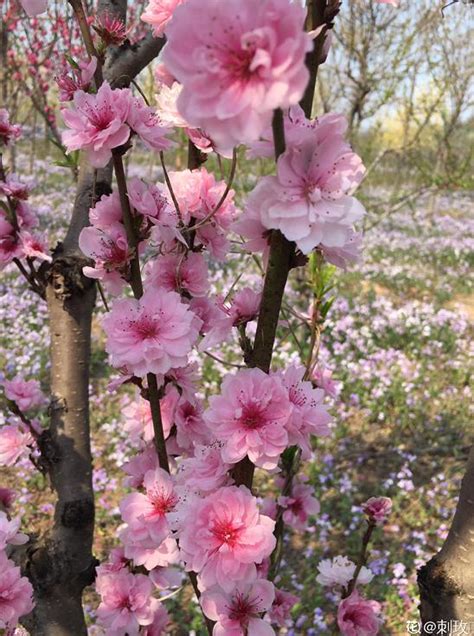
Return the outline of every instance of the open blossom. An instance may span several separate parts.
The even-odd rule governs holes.
[[[247,286],[237,292],[232,299],[231,305],[228,311],[229,316],[231,317],[233,326],[236,326],[247,323],[257,318],[259,313],[262,296],[262,292],[256,292]]]
[[[189,252],[187,255],[183,253],[172,253],[160,256],[153,260],[150,266],[147,270],[146,284],[166,290],[166,291],[187,292],[193,296],[205,296],[209,288],[208,269],[203,255],[195,252]]]
[[[332,586],[337,585],[346,586],[354,576],[356,565],[345,556],[338,555],[332,559],[325,559],[320,562],[318,566],[319,575],[315,578],[317,582],[324,586]],[[368,583],[372,580],[373,576],[372,572],[363,565],[357,577],[357,583],[362,584]]]
[[[21,200],[27,200],[29,196],[30,186],[29,186],[21,181],[16,174],[7,174],[5,180],[0,180],[0,194],[14,199]]]
[[[21,520],[20,518],[9,519],[7,515],[4,511],[0,510],[0,550],[4,550],[8,544],[15,545],[22,545],[28,541],[28,536],[18,531],[20,530]]]
[[[153,424],[150,405],[148,401],[137,396],[122,409],[124,421],[124,429],[132,441],[136,441],[141,439],[147,443],[153,440],[154,436]]]
[[[188,127],[188,123],[180,114],[177,107],[177,100],[182,90],[182,86],[177,82],[173,82],[171,86],[161,83],[159,91],[156,96],[157,112],[164,125],[184,128]]]
[[[392,502],[390,498],[386,497],[371,497],[363,505],[363,512],[377,525],[381,525],[385,522],[391,511],[392,507]]]
[[[274,636],[275,632],[268,623],[262,619],[261,615],[271,607],[275,594],[273,585],[269,580],[258,579],[254,581],[239,583],[231,592],[227,593],[216,588],[204,592],[200,601],[204,614],[216,623],[213,632],[213,636],[245,636],[246,634],[260,636]]]
[[[298,104],[290,107],[284,116],[285,143],[287,148],[300,145],[311,138],[318,143],[321,144],[328,138],[335,135],[342,136],[346,133],[348,126],[347,120],[343,115],[330,112],[311,120],[307,118],[301,106]],[[272,127],[270,125],[266,131],[262,134],[259,140],[249,145],[249,150],[247,154],[249,158],[260,157],[273,157],[275,153]]]
[[[141,632],[142,636],[161,636],[165,634],[165,630],[169,622],[169,616],[167,611],[164,605],[160,604],[155,610],[154,616],[152,624],[143,628]]]
[[[11,380],[4,380],[3,383],[5,395],[8,399],[16,403],[21,411],[25,411],[39,406],[44,403],[45,399],[40,388],[40,383],[36,380],[31,380],[27,381],[19,376],[17,376]]]
[[[310,36],[303,31],[305,12],[301,6],[288,0],[263,0],[257,4],[252,0],[230,0],[224,3],[219,0],[187,0],[176,12],[166,31],[168,41],[163,52],[163,61],[170,71],[183,86],[178,102],[179,111],[192,127],[205,129],[218,147],[226,151],[237,145],[255,140],[270,122],[274,108],[287,108],[301,99],[308,80],[308,73],[304,62],[306,53],[312,46]]]
[[[326,261],[344,270],[346,270],[349,265],[360,261],[361,257],[363,236],[361,232],[357,232],[351,229],[347,233],[344,244],[341,246],[329,247],[321,244],[321,251]]]
[[[157,468],[146,473],[143,482],[145,493],[135,492],[126,496],[120,504],[120,508],[123,520],[128,524],[129,537],[135,542],[151,541],[153,546],[157,546],[166,539],[170,531],[166,515],[173,510],[177,502],[177,497],[174,491],[172,481],[169,475],[162,468]]]
[[[174,412],[174,423],[176,427],[176,441],[180,449],[185,450],[192,450],[195,444],[205,444],[210,441],[211,434],[203,418],[203,408],[202,404],[198,399],[191,402],[181,398]]]
[[[306,368],[293,365],[283,372],[278,373],[288,391],[288,397],[292,407],[292,412],[287,425],[290,444],[299,445],[303,452],[303,458],[307,458],[311,453],[310,435],[325,436],[330,434],[329,423],[332,419],[323,404],[324,394],[323,389],[314,389],[311,382],[303,380]]]
[[[120,294],[125,283],[125,278],[128,274],[128,269],[131,256],[124,226],[117,223],[107,231],[94,226],[84,227],[79,236],[79,247],[84,254],[95,261],[94,266],[84,266],[83,271],[85,276],[102,281],[109,292],[115,295]]]
[[[226,485],[229,480],[228,471],[230,466],[224,463],[222,459],[220,449],[217,444],[209,446],[196,445],[193,457],[185,459],[180,462],[177,477],[178,484],[185,486],[193,491],[197,491],[201,493],[209,493],[222,486]]]
[[[81,90],[74,92],[73,108],[62,110],[64,122],[69,129],[63,133],[63,140],[68,152],[80,149],[84,149],[92,165],[97,168],[106,166],[111,157],[113,149],[126,143],[130,136],[130,128],[126,123],[129,115],[131,106],[130,91],[126,89],[112,89],[108,83],[104,82],[96,94],[88,94]]]
[[[300,483],[293,486],[290,496],[280,496],[278,499],[278,504],[285,509],[283,515],[284,522],[293,528],[302,531],[306,530],[308,520],[309,516],[318,514],[320,510],[320,505],[318,501],[313,495],[313,487]]]
[[[155,470],[158,466],[158,460],[155,448],[153,446],[149,446],[143,451],[134,456],[122,466],[122,470],[129,476],[124,481],[125,485],[132,488],[137,488],[142,487],[145,474],[151,470]]]
[[[21,135],[21,127],[18,125],[11,124],[9,120],[9,114],[7,110],[3,108],[0,108],[0,145],[9,145],[10,141],[18,139]]]
[[[205,589],[217,584],[226,591],[230,591],[236,584],[255,573],[255,563],[260,563],[271,554],[276,544],[276,540],[273,534],[275,522],[269,518],[259,513],[255,497],[244,487],[221,487],[205,498],[197,500],[188,506],[188,514],[183,521],[179,536],[182,557],[186,563],[187,569],[199,573],[200,588]]]
[[[23,432],[18,425],[6,425],[0,428],[0,466],[13,466],[18,459],[24,454],[29,451],[29,447],[33,442],[33,438],[29,432]]]
[[[214,347],[229,339],[232,331],[232,320],[224,310],[221,303],[214,299],[207,297],[197,297],[191,299],[190,307],[193,312],[202,322],[200,329],[200,335],[204,336],[199,345],[199,351],[205,351]]]
[[[4,552],[0,552],[0,629],[13,628],[17,625],[19,618],[29,613],[34,608],[33,597],[33,589],[31,584],[27,578],[21,576],[20,568],[14,565],[13,561],[9,560]]]
[[[92,82],[97,66],[97,59],[94,55],[88,62],[83,61],[79,61],[77,67],[71,65],[71,68],[63,70],[55,79],[59,89],[59,98],[61,102],[73,101],[74,93],[79,90],[87,92]]]
[[[132,130],[136,133],[147,147],[153,150],[163,151],[169,149],[173,144],[166,136],[172,132],[172,129],[163,125],[153,108],[148,107],[139,98],[130,97],[130,107],[127,119],[127,122]]]
[[[364,599],[357,590],[354,590],[349,597],[342,600],[339,605],[337,615],[337,623],[341,632],[342,636],[377,636],[381,623],[380,615],[381,608],[378,602]]]
[[[183,3],[184,0],[150,0],[145,12],[141,14],[141,19],[152,26],[155,37],[161,37],[165,32],[166,27],[172,17],[176,7]]]
[[[360,182],[364,173],[362,162],[340,135],[329,136],[321,144],[314,135],[310,135],[306,141],[299,145],[289,147],[278,159],[277,176],[264,177],[249,196],[248,206],[260,212],[262,225],[269,229],[279,229],[289,241],[295,241],[299,249],[306,255],[319,245],[331,248],[339,248],[345,245],[353,230],[352,225],[363,217],[365,211],[363,207],[350,193]]]
[[[94,207],[89,210],[89,220],[91,225],[104,231],[108,232],[120,225],[122,221],[122,211],[119,196],[117,192],[114,192],[109,195],[104,195],[96,202]]]
[[[180,296],[174,292],[167,292],[148,289],[140,299],[121,299],[115,302],[111,310],[103,319],[102,323],[107,336],[106,348],[112,365],[119,368],[124,367],[131,373],[142,378],[148,373],[163,374],[175,367],[186,366],[187,357],[197,336],[196,317],[181,301]]]
[[[268,613],[271,622],[276,624],[281,627],[285,626],[290,618],[290,612],[294,605],[299,601],[298,597],[286,591],[275,588],[275,597],[272,605]]]
[[[15,628],[20,618],[30,612],[34,607],[32,586],[27,578],[21,576],[20,568],[15,566],[14,562],[8,559],[5,553],[0,552],[0,629],[11,629]]]
[[[51,262],[52,258],[49,253],[49,248],[47,238],[45,234],[32,234],[28,232],[21,232],[19,237],[23,255],[32,259],[36,258],[36,259],[47,262]]]
[[[213,433],[219,441],[223,442],[222,455],[225,462],[236,463],[246,456],[259,467],[267,469],[276,468],[280,456],[289,443],[286,425],[291,412],[291,404],[286,390],[277,376],[269,376],[259,369],[244,369],[233,375],[227,375],[222,383],[220,396],[211,396],[209,409],[205,412],[206,420]]]
[[[225,200],[218,206],[227,187],[224,181],[216,181],[214,175],[204,168],[192,171],[188,170],[169,173],[172,188],[178,202],[184,223],[189,223],[191,219],[198,222],[212,215],[208,220],[196,229],[196,240],[207,248],[214,257],[222,259],[226,256],[229,246],[227,235],[235,216],[236,211],[233,200],[235,193],[232,189],[228,192]]]
[[[149,578],[142,574],[133,574],[124,568],[114,573],[108,573],[96,581],[96,588],[101,596],[101,602],[97,610],[97,614],[100,624],[107,628],[109,634],[138,636],[141,626],[147,626],[153,623],[155,613],[159,606],[159,601],[153,598],[153,585]]]

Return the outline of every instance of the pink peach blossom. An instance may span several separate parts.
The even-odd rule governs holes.
[[[262,619],[261,615],[271,608],[275,596],[274,587],[270,581],[261,579],[249,582],[240,582],[229,594],[218,588],[211,589],[204,592],[200,601],[204,614],[215,623],[212,636],[244,636],[248,634],[254,636],[275,636],[275,632],[269,624]]]
[[[11,124],[9,120],[9,114],[7,110],[3,108],[0,108],[0,145],[9,145],[11,141],[17,140],[21,135],[21,126],[17,125]]]
[[[189,252],[188,254],[180,253],[172,253],[160,256],[153,260],[147,269],[146,284],[154,287],[163,289],[167,291],[187,292],[192,296],[203,296],[207,294],[209,288],[208,271],[208,267],[202,254],[194,252]]]
[[[399,4],[399,0],[374,0],[377,2],[383,4],[389,4],[397,8],[398,8]]]
[[[96,581],[96,588],[101,596],[101,602],[97,610],[97,614],[100,624],[104,626],[110,634],[134,636],[138,636],[141,627],[151,625],[160,602],[152,596],[153,586],[148,577],[142,574],[132,574],[124,568],[115,573],[108,573]]]
[[[390,514],[392,509],[392,500],[387,497],[371,497],[362,506],[364,512],[368,517],[371,520],[377,525],[382,525]]]
[[[16,403],[18,407],[21,411],[27,411],[32,408],[36,408],[45,403],[45,398],[41,390],[39,382],[36,380],[25,381],[21,376],[17,376],[11,380],[4,380],[3,383],[5,395],[8,399]]]
[[[348,126],[347,120],[343,115],[335,113],[327,113],[312,120],[307,118],[302,108],[299,104],[290,107],[284,116],[285,143],[287,148],[298,146],[311,139],[316,143],[321,144],[327,139],[332,136],[342,136],[346,133]],[[247,154],[249,158],[262,157],[273,157],[275,152],[272,128],[269,126],[267,130],[262,134],[261,139],[249,145],[249,150]]]
[[[296,483],[293,487],[290,496],[280,496],[277,503],[284,509],[283,518],[284,522],[293,528],[300,531],[305,531],[306,529],[309,516],[318,514],[320,510],[320,505],[318,501],[313,495],[313,487],[300,483]]]
[[[94,207],[89,209],[89,220],[91,225],[107,233],[110,232],[116,232],[122,221],[122,211],[119,196],[117,192],[114,192],[109,195],[104,195],[96,202]]]
[[[240,290],[234,295],[228,312],[232,320],[233,326],[238,326],[249,322],[256,319],[259,313],[262,296],[262,292],[257,292],[248,287],[247,287]]]
[[[156,547],[166,539],[170,531],[166,516],[176,505],[177,499],[170,476],[161,467],[154,470],[149,471],[145,474],[143,482],[145,493],[135,492],[126,496],[120,504],[122,518],[128,525],[129,530],[134,536],[134,542],[151,540]]]
[[[152,26],[154,37],[161,37],[165,32],[167,25],[171,19],[176,8],[185,1],[183,0],[150,0],[146,8],[145,12],[141,14],[141,19]]]
[[[181,460],[177,476],[178,483],[195,492],[202,493],[209,493],[223,486],[227,485],[229,481],[228,472],[230,466],[223,462],[219,446],[215,444],[208,446],[196,444],[193,457]]]
[[[122,410],[124,421],[124,429],[132,441],[142,440],[147,443],[153,440],[154,436],[153,423],[151,414],[150,403],[137,395],[134,399],[127,403]]]
[[[132,299],[123,299],[116,301],[111,310],[101,321],[107,336],[106,349],[110,356],[111,364],[116,367],[125,367],[129,372],[143,378],[147,373],[164,374],[173,368],[186,365],[189,352],[197,337],[199,327],[195,325],[197,319],[175,292],[167,292],[148,289],[140,300]]]
[[[22,250],[24,256],[33,259],[37,259],[46,262],[51,262],[52,258],[49,253],[49,248],[46,234],[32,234],[28,232],[21,232],[19,237]]]
[[[157,545],[152,539],[139,539],[135,533],[128,526],[119,530],[119,537],[125,547],[125,555],[137,566],[142,566],[149,571],[159,567],[167,567],[179,563],[179,551],[176,541],[170,536]]]
[[[349,265],[360,261],[361,257],[362,243],[363,238],[362,233],[350,229],[347,234],[343,245],[339,247],[328,247],[321,244],[321,251],[326,261],[344,270],[348,268]]]
[[[290,619],[290,612],[294,605],[299,601],[298,597],[286,591],[276,588],[275,589],[275,597],[272,605],[268,613],[271,622],[281,627],[285,627]]]
[[[130,101],[130,106],[127,118],[127,122],[132,130],[139,136],[142,141],[149,149],[161,151],[171,148],[173,144],[166,136],[172,132],[171,128],[164,126],[153,108],[146,106],[142,100],[131,96]]]
[[[259,467],[267,469],[276,468],[280,456],[289,443],[286,427],[292,409],[287,392],[280,379],[275,376],[269,376],[259,369],[244,369],[233,375],[227,375],[222,383],[220,395],[211,397],[209,402],[210,406],[205,413],[205,418],[214,435],[223,443],[222,455],[225,462],[236,463],[246,456]]]
[[[348,598],[343,599],[339,605],[337,615],[337,623],[343,636],[377,636],[381,623],[380,615],[381,608],[378,602],[364,599],[355,589]]]
[[[126,486],[133,488],[137,488],[142,487],[145,474],[149,471],[158,468],[158,460],[155,448],[153,446],[149,446],[143,451],[134,456],[122,466],[122,470],[129,476],[124,481]]]
[[[79,236],[79,247],[84,254],[95,261],[94,267],[86,266],[82,269],[85,276],[102,281],[109,292],[114,295],[120,294],[128,276],[129,264],[131,257],[125,229],[123,225],[117,223],[106,231],[94,226],[84,227]]]
[[[349,194],[360,182],[365,171],[360,159],[350,148],[340,135],[328,136],[321,144],[311,136],[302,144],[288,148],[279,158],[277,166],[277,176],[264,177],[249,196],[248,205],[250,209],[255,208],[260,212],[262,224],[269,229],[279,229],[289,241],[295,241],[299,249],[305,254],[321,244],[330,248],[336,248],[345,245],[352,231],[352,225],[363,217],[365,211],[361,204]]]
[[[205,444],[210,441],[210,432],[203,418],[203,408],[201,400],[194,400],[190,402],[181,398],[174,413],[174,423],[176,427],[176,441],[180,449],[190,451],[197,444]]]
[[[29,451],[29,447],[33,442],[33,438],[29,432],[23,432],[18,425],[6,425],[0,428],[0,466],[13,466],[20,457]]]
[[[64,122],[69,129],[63,133],[63,140],[68,152],[80,149],[85,150],[92,165],[97,168],[106,166],[112,155],[112,150],[126,143],[130,136],[130,128],[127,123],[132,107],[131,94],[128,89],[112,89],[108,83],[104,82],[95,95],[88,94],[81,90],[74,92],[73,107],[62,109]]]
[[[311,453],[311,435],[322,436],[327,436],[331,433],[328,425],[332,420],[323,403],[324,395],[323,389],[314,389],[311,382],[303,380],[305,368],[301,366],[292,365],[286,371],[276,373],[282,380],[288,392],[288,398],[292,406],[292,412],[287,424],[288,435],[290,444],[299,446],[303,452],[303,458],[308,458]]]
[[[15,566],[14,562],[9,560],[4,552],[0,552],[0,629],[14,629],[18,622],[19,618],[29,613],[34,608],[33,595],[33,589],[31,584],[27,578],[21,576],[20,568]]]
[[[83,61],[79,61],[77,67],[71,65],[71,69],[65,69],[55,78],[59,89],[59,98],[61,102],[73,101],[74,93],[79,90],[87,92],[89,89],[95,74],[97,66],[97,58],[93,57],[87,62]]]
[[[171,86],[161,83],[159,91],[156,96],[157,110],[157,114],[164,125],[182,128],[188,127],[188,123],[179,113],[177,107],[177,100],[180,93],[181,93],[182,87],[178,82],[173,82]]]
[[[141,632],[143,636],[162,636],[165,632],[170,619],[167,611],[164,605],[160,604],[156,610],[155,608],[155,612],[152,624],[144,628]]]
[[[266,263],[267,261],[270,248],[271,230],[266,227],[262,222],[263,214],[263,209],[266,204],[266,197],[254,194],[251,198],[247,200],[245,211],[232,226],[233,231],[244,238],[244,247],[249,253],[262,252],[264,262]]]
[[[214,175],[208,172],[204,167],[199,170],[172,172],[169,175],[173,191],[177,199],[184,222],[188,223],[192,219],[198,222],[196,230],[196,237],[199,243],[205,246],[215,258],[222,259],[226,256],[229,246],[227,236],[235,216],[236,211],[233,199],[235,192],[231,189],[227,195],[225,201],[217,208],[226,189],[226,183],[222,181],[216,181]],[[212,217],[205,224],[204,221],[211,213]],[[199,221],[203,221],[203,225],[199,225]]]
[[[0,510],[0,550],[5,550],[7,544],[16,545],[22,545],[28,541],[28,536],[18,531],[22,520],[18,517],[11,520],[4,511]]]
[[[174,17],[167,27],[167,44],[163,52],[163,62],[184,87],[178,101],[179,111],[192,127],[204,129],[211,137],[218,147],[226,151],[239,144],[255,140],[270,122],[274,108],[287,108],[301,99],[308,79],[308,72],[304,64],[306,52],[312,48],[310,37],[304,31],[305,12],[302,7],[287,0],[263,0],[256,5],[252,0],[233,0],[223,3],[218,0],[189,0],[176,10]]]
[[[7,174],[5,180],[3,181],[0,180],[0,194],[14,199],[21,200],[27,200],[29,196],[30,186],[24,183],[19,179],[17,175],[13,174]]]
[[[191,298],[190,308],[202,322],[200,329],[200,335],[204,336],[199,345],[199,351],[205,351],[214,347],[229,339],[232,331],[232,320],[224,310],[221,304],[214,299],[206,297]]]
[[[181,525],[179,533],[180,549],[188,570],[198,572],[201,589],[207,589],[216,583],[226,591],[233,589],[238,582],[247,579],[255,572],[255,563],[259,563],[271,554],[276,544],[273,533],[275,522],[269,518],[259,514],[255,497],[244,487],[221,487],[203,499],[199,498],[189,505],[188,513]]]

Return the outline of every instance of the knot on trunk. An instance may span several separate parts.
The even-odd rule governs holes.
[[[85,498],[68,501],[63,504],[60,514],[60,520],[63,527],[71,529],[81,529],[93,523],[94,519],[94,502],[89,498]]]
[[[90,264],[90,260],[80,254],[64,254],[62,243],[58,243],[53,254],[53,262],[46,267],[42,272],[45,279],[52,287],[57,298],[64,301],[76,296],[82,296],[94,285],[94,281],[83,274],[83,267]]]
[[[444,619],[448,620],[452,618],[453,604],[454,597],[462,595],[463,591],[459,585],[452,577],[447,570],[445,562],[436,555],[425,565],[420,568],[417,572],[417,580],[420,591],[421,602],[420,607],[420,613],[423,622]]]

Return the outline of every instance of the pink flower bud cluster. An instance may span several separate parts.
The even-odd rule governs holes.
[[[38,223],[38,219],[35,213],[27,201],[29,196],[29,186],[21,181],[18,176],[12,173],[7,173],[1,158],[2,145],[9,145],[21,136],[21,127],[10,123],[8,114],[5,109],[0,109],[0,270],[16,259],[26,258],[38,261],[51,261],[45,236],[36,230]]]
[[[0,629],[12,634],[20,618],[30,612],[34,608],[33,597],[33,589],[29,581],[26,577],[21,576],[20,568],[7,556],[7,552],[12,546],[25,544],[28,540],[28,536],[19,531],[21,521],[19,517],[10,518],[8,513],[14,501],[15,493],[6,489],[0,489]]]

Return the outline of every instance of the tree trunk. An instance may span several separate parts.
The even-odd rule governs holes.
[[[470,452],[465,475],[462,482],[458,504],[448,536],[441,550],[424,566],[418,571],[418,582],[421,600],[420,609],[421,619],[424,624],[429,621],[452,620],[463,621],[469,624],[474,623],[474,445]]]
[[[87,634],[82,607],[83,588],[94,581],[95,560],[92,554],[94,519],[94,505],[89,423],[89,376],[91,323],[96,294],[95,282],[83,276],[82,269],[87,261],[78,249],[78,237],[82,227],[88,224],[88,213],[93,197],[93,170],[84,162],[71,221],[65,241],[56,248],[52,264],[44,271],[51,337],[51,383],[50,428],[39,439],[41,454],[57,497],[53,527],[42,536],[30,543],[27,548],[25,570],[34,587],[36,607],[24,625],[36,636],[79,636]],[[98,194],[110,190],[110,173],[100,171],[95,188]]]

